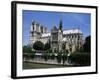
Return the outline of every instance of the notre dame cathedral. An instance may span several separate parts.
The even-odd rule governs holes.
[[[44,43],[44,44],[49,43],[50,43],[52,50],[58,50],[60,51],[65,48],[66,50],[70,51],[70,47],[72,49],[72,53],[73,52],[80,48],[83,44],[83,34],[79,28],[69,29],[67,29],[63,30],[62,27],[63,29],[62,22],[62,21],[59,22],[59,26],[58,27],[54,26],[51,30],[51,32],[48,32],[48,31],[47,27],[46,27],[39,23],[35,21],[32,21],[31,28],[29,34],[30,34],[29,39],[29,45],[32,46],[33,46],[33,45],[36,41],[40,41]]]

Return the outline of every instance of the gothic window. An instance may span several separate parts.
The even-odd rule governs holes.
[[[73,36],[72,34],[72,40],[73,38],[74,34]]]
[[[79,41],[80,37],[78,34],[78,39]]]
[[[32,28],[34,32],[34,30],[35,22],[33,21],[32,24]]]

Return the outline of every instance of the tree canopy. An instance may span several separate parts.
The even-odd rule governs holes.
[[[37,41],[33,44],[33,48],[36,50],[43,50],[44,49],[44,45],[41,41]]]
[[[86,52],[90,52],[91,50],[91,36],[87,36],[85,40],[85,42],[83,46],[84,51]]]
[[[28,46],[23,46],[23,53],[33,53],[32,48]]]
[[[46,43],[44,46],[44,50],[48,50],[52,47],[50,47],[50,43]]]

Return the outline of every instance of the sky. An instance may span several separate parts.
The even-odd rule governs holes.
[[[31,26],[32,21],[35,21],[47,27],[47,28],[50,33],[50,30],[54,27],[52,26],[57,26],[58,28],[60,20],[62,20],[63,29],[69,29],[78,28],[83,32],[83,36],[85,37],[91,34],[91,14],[89,13],[85,13],[69,12],[59,12],[43,11],[39,11],[27,10],[23,10],[22,14],[23,28],[23,35],[22,33],[23,37],[23,45],[27,45],[29,41],[29,33]]]

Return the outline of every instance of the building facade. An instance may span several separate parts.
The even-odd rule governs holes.
[[[60,51],[64,49],[65,49],[72,53],[73,52],[80,48],[81,48],[81,47],[83,44],[83,34],[79,28],[72,29],[68,29],[64,30],[62,28],[62,24],[61,20],[58,29],[55,25],[51,30],[51,32],[48,32],[47,27],[44,26],[34,21],[32,21],[31,29],[29,35],[30,33],[29,41],[29,45],[32,46],[33,46],[36,41],[40,41],[44,43],[44,44],[49,43],[50,43],[51,47],[54,52],[54,50],[58,50]]]

